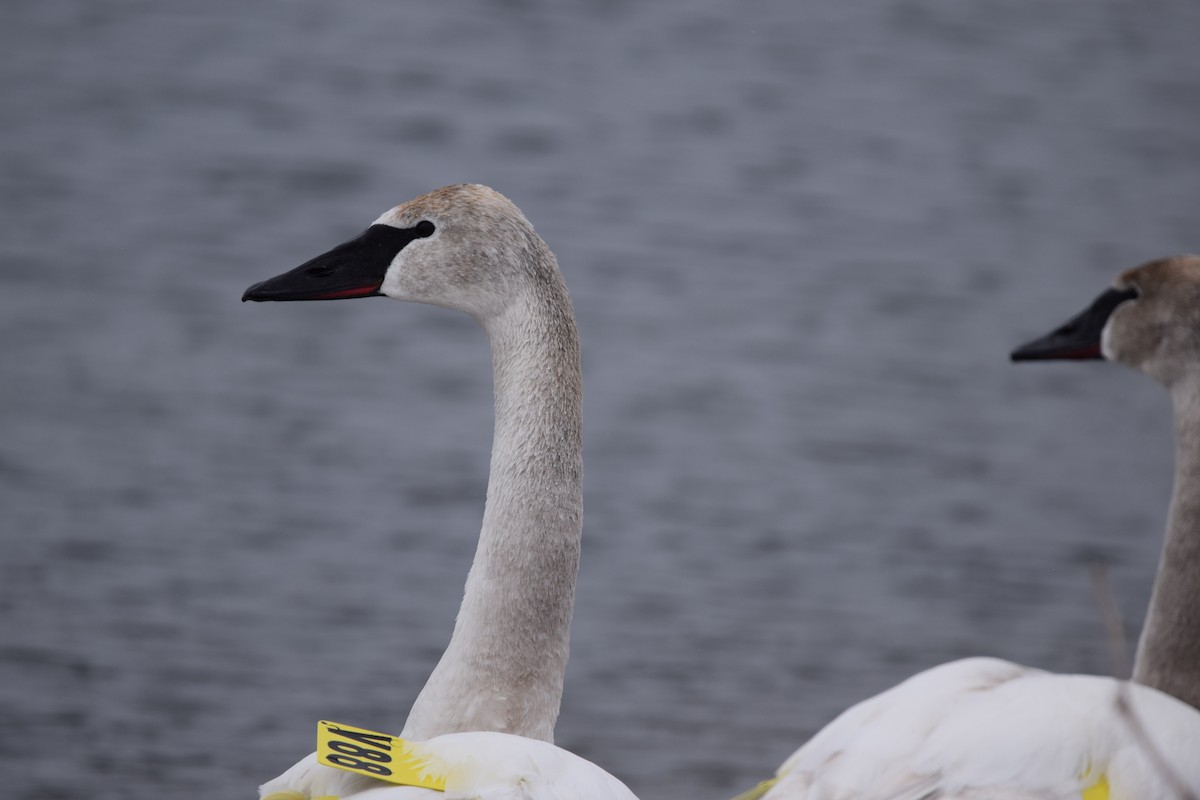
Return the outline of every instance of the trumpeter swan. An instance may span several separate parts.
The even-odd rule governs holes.
[[[358,237],[286,273],[249,287],[242,300],[267,301],[324,300],[379,296],[438,305],[467,312],[479,322],[489,337],[493,361],[495,428],[482,530],[450,644],[412,707],[401,735],[440,753],[445,761],[475,766],[454,771],[477,796],[538,797],[557,791],[561,797],[633,797],[621,783],[593,765],[549,744],[559,710],[568,645],[582,526],[581,383],[578,339],[570,300],[553,254],[514,203],[488,187],[466,184],[442,188],[386,211]],[[315,753],[260,789],[265,797],[347,796],[380,784],[316,763]],[[410,787],[373,788],[371,797],[433,796],[433,790]]]
[[[1084,312],[1050,334],[1014,350],[1013,361],[1102,358],[1135,367],[1168,387],[1173,397],[1177,448],[1175,485],[1164,549],[1131,685],[1106,677],[1053,674],[990,658],[967,659],[935,667],[845,711],[786,760],[774,778],[744,796],[774,800],[868,798],[1042,798],[1179,800],[1170,771],[1194,792],[1200,792],[1200,655],[1200,257],[1188,256],[1152,262],[1126,272]],[[1117,702],[1124,696],[1147,735],[1138,734]]]

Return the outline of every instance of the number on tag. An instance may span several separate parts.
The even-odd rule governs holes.
[[[439,763],[420,748],[420,743],[411,743],[397,737],[328,721],[320,721],[318,725],[317,760],[324,765],[402,785],[413,785],[443,791],[445,787],[444,769],[435,769],[434,764]]]
[[[321,721],[318,726],[318,760],[327,765],[378,778],[390,778],[394,772],[387,766],[392,762],[392,747],[393,737],[331,722]]]

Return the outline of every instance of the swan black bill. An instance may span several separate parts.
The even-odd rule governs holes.
[[[382,295],[379,290],[391,264],[399,252],[413,240],[431,235],[432,225],[422,223],[415,227],[402,229],[382,224],[372,225],[358,237],[346,242],[290,271],[251,286],[243,294],[242,301],[305,301],[347,299]]]
[[[1137,289],[1130,288],[1124,290],[1110,289],[1099,296],[1090,307],[1048,334],[1026,343],[1012,351],[1010,358],[1013,362],[1047,360],[1094,360],[1103,359],[1101,348],[1101,338],[1104,327],[1114,310],[1123,302],[1134,299],[1138,296]]]

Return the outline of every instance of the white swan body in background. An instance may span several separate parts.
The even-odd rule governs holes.
[[[497,754],[511,754],[526,746],[543,776],[554,758],[564,758],[571,792],[560,797],[604,797],[613,779],[597,767],[549,745],[560,704],[579,555],[582,519],[581,382],[578,341],[570,299],[553,255],[514,203],[488,187],[465,184],[442,188],[385,212],[362,235],[286,273],[248,288],[242,300],[316,300],[379,296],[433,304],[467,312],[482,325],[491,343],[494,377],[495,431],[483,525],[452,639],[410,712],[401,736],[412,741],[434,740],[479,748],[468,757],[483,766]],[[378,782],[317,764],[312,754],[260,791],[285,797],[346,796]],[[371,793],[409,793],[431,791],[394,786]],[[492,732],[455,740],[443,736],[465,731]],[[536,776],[519,781],[539,798]]]
[[[1136,368],[1166,385],[1174,399],[1177,451],[1176,476],[1165,547],[1137,658],[1134,684],[1097,676],[1057,675],[990,658],[967,659],[935,667],[847,710],[787,759],[774,778],[746,795],[771,800],[917,798],[1073,798],[1081,800],[1179,800],[1179,792],[1158,762],[1159,756],[1193,794],[1200,792],[1200,618],[1200,256],[1159,260],[1126,272],[1090,308],[1049,335],[1015,350],[1013,360],[1106,358]],[[1147,732],[1137,735],[1117,703],[1122,687],[1133,714]]]
[[[931,668],[845,711],[784,762],[765,798],[900,798],[1015,797],[1096,800],[1178,800],[1173,788],[1118,711],[1117,680],[1098,676],[1058,675],[991,658],[971,658]],[[1159,691],[1130,683],[1130,704],[1147,729],[1154,747],[1194,789],[1200,786],[1200,712]]]

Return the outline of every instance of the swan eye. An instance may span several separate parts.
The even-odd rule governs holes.
[[[427,220],[423,220],[415,226],[413,230],[416,235],[421,238],[426,238],[430,236],[435,232],[436,228],[434,224]]]

